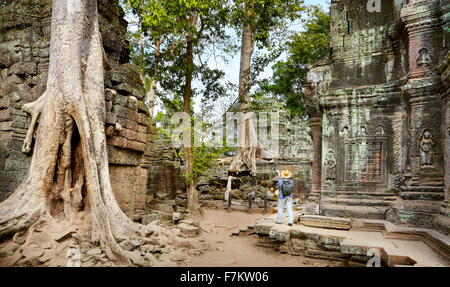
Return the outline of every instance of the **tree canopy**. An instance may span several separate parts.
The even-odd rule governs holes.
[[[329,33],[330,17],[323,9],[318,6],[313,6],[308,8],[308,17],[304,20],[304,30],[293,35],[287,43],[288,49],[288,55],[286,60],[280,61],[273,66],[274,73],[273,79],[265,81],[260,85],[260,92],[270,94],[278,97],[284,102],[292,114],[297,115],[303,115],[305,108],[303,101],[303,88],[306,83],[306,79],[310,65],[316,62],[329,59],[329,47],[330,37]]]

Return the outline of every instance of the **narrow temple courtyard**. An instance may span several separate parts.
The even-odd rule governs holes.
[[[308,258],[301,256],[291,256],[287,254],[283,254],[257,245],[258,237],[256,234],[243,236],[236,236],[232,235],[233,231],[249,225],[253,225],[257,221],[266,218],[261,214],[251,214],[244,212],[233,211],[229,213],[225,210],[216,210],[210,209],[205,211],[205,215],[201,224],[201,232],[200,239],[207,242],[212,246],[216,246],[212,250],[197,257],[190,258],[189,262],[182,265],[192,267],[203,267],[205,266],[216,267],[299,267],[305,266],[318,267],[344,266],[341,262]]]
[[[279,225],[274,224],[275,215],[251,214],[244,212],[209,209],[205,211],[205,216],[200,226],[201,230],[200,240],[206,242],[215,248],[197,257],[190,258],[183,266],[197,267],[201,266],[222,267],[244,266],[263,267],[281,266],[296,267],[326,267],[349,266],[364,266],[363,263],[352,262],[345,257],[346,249],[355,249],[350,251],[356,254],[359,246],[362,250],[374,248],[380,250],[383,255],[389,257],[392,265],[396,266],[437,267],[450,266],[450,261],[448,257],[434,250],[422,240],[410,238],[396,238],[379,231],[349,230],[341,230],[326,228],[309,227],[301,224],[301,220],[291,228],[287,224]],[[287,233],[293,234],[298,233],[319,235],[325,238],[340,238],[345,239],[341,245],[340,254],[332,253],[327,255],[311,254],[314,258],[301,255],[294,256],[282,248],[267,248],[271,246],[264,243],[264,226],[271,226],[270,241],[276,242]],[[441,238],[448,247],[448,237],[442,236]],[[296,249],[291,239],[290,249]],[[328,257],[334,259],[317,259],[317,257]],[[305,218],[305,224],[309,224],[310,218]]]

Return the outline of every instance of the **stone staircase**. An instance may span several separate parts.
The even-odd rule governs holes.
[[[337,193],[328,193],[324,192],[321,200],[320,209],[323,214],[327,216],[351,218],[384,219],[386,218],[386,211],[396,203],[399,199],[399,197],[391,193],[379,192],[365,192],[363,193],[355,191],[340,191]]]
[[[279,225],[274,223],[275,217],[271,216],[254,224],[252,232],[258,235],[258,246],[273,248],[279,252],[323,259],[343,261],[352,266],[365,266],[375,255],[379,255],[381,265],[390,267],[411,266],[422,266],[439,267],[450,266],[450,237],[433,230],[398,226],[382,220],[354,220],[321,216],[300,216],[298,224],[291,227],[285,224]]]

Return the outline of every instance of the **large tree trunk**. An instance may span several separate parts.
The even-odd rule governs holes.
[[[194,37],[191,32],[188,36],[187,46],[186,53],[187,51],[186,60],[186,71],[185,84],[183,98],[183,109],[185,117],[184,119],[183,140],[185,159],[185,173],[190,176],[190,177],[186,184],[187,186],[187,198],[188,204],[187,209],[194,221],[197,223],[201,215],[198,194],[192,175],[193,175],[193,159],[192,139],[191,120],[190,118],[191,112],[192,84],[194,64]],[[199,14],[195,13],[190,16],[190,23],[191,27],[196,27]]]
[[[264,149],[258,139],[254,123],[254,114],[249,112],[251,99],[250,95],[251,83],[251,66],[255,43],[255,35],[251,24],[247,23],[243,25],[243,30],[241,50],[240,69],[239,92],[239,99],[241,115],[240,119],[238,149],[237,155],[233,158],[228,171],[232,174],[238,175],[244,173],[250,173],[250,175],[255,176],[257,171],[256,164],[256,159],[258,158],[273,159],[279,157],[278,153]]]
[[[229,168],[229,172],[237,175],[243,172],[250,172],[251,175],[256,176],[256,157],[258,150],[258,141],[251,115],[242,114],[240,118],[238,150],[237,154],[232,161]],[[239,90],[239,97],[240,111],[243,113],[247,113],[250,107],[250,81],[252,56],[254,51],[254,33],[251,24],[243,24],[243,31],[241,49],[240,69]]]
[[[157,82],[156,78],[158,73],[158,68],[159,60],[161,53],[161,48],[162,40],[159,39],[155,41],[155,60],[153,72],[150,78],[149,78],[144,71],[141,75],[141,80],[144,82],[146,91],[146,97],[145,102],[147,103],[149,112],[149,117],[152,118],[154,117],[154,113],[156,93],[156,88]],[[141,44],[141,60],[144,64],[145,56],[145,48],[143,44]]]
[[[149,108],[150,118],[154,118],[155,101],[156,95],[156,91],[157,79],[156,81],[158,70],[159,60],[161,53],[161,47],[162,41],[163,40],[159,39],[155,41],[155,61],[154,65],[155,67],[151,80],[149,90],[149,97],[148,102]]]
[[[96,0],[53,0],[51,32],[50,61],[46,91],[38,101],[25,105],[23,109],[32,115],[32,124],[24,144],[24,152],[30,151],[34,126],[40,115],[33,155],[28,176],[16,191],[5,201],[0,204],[0,237],[5,237],[24,230],[32,230],[35,224],[53,226],[47,230],[58,229],[54,225],[71,227],[82,231],[89,225],[93,240],[99,242],[108,257],[121,265],[129,263],[126,254],[116,242],[116,238],[147,233],[144,227],[136,225],[127,218],[120,209],[116,201],[111,188],[104,128],[105,116],[103,52],[99,30]]]
[[[250,90],[251,86],[250,84],[251,66],[252,58],[254,50],[254,33],[251,24],[244,24],[243,29],[242,41],[241,48],[240,71],[239,84],[239,101],[241,110],[245,110],[249,108],[250,100]]]

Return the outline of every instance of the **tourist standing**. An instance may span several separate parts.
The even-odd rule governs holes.
[[[278,215],[276,221],[277,224],[282,224],[283,220],[283,213],[285,207],[287,209],[288,217],[288,225],[291,226],[293,225],[293,195],[292,197],[294,183],[292,179],[291,180],[292,174],[289,170],[285,170],[280,173],[282,178],[278,181],[276,185],[279,190],[278,209]]]

